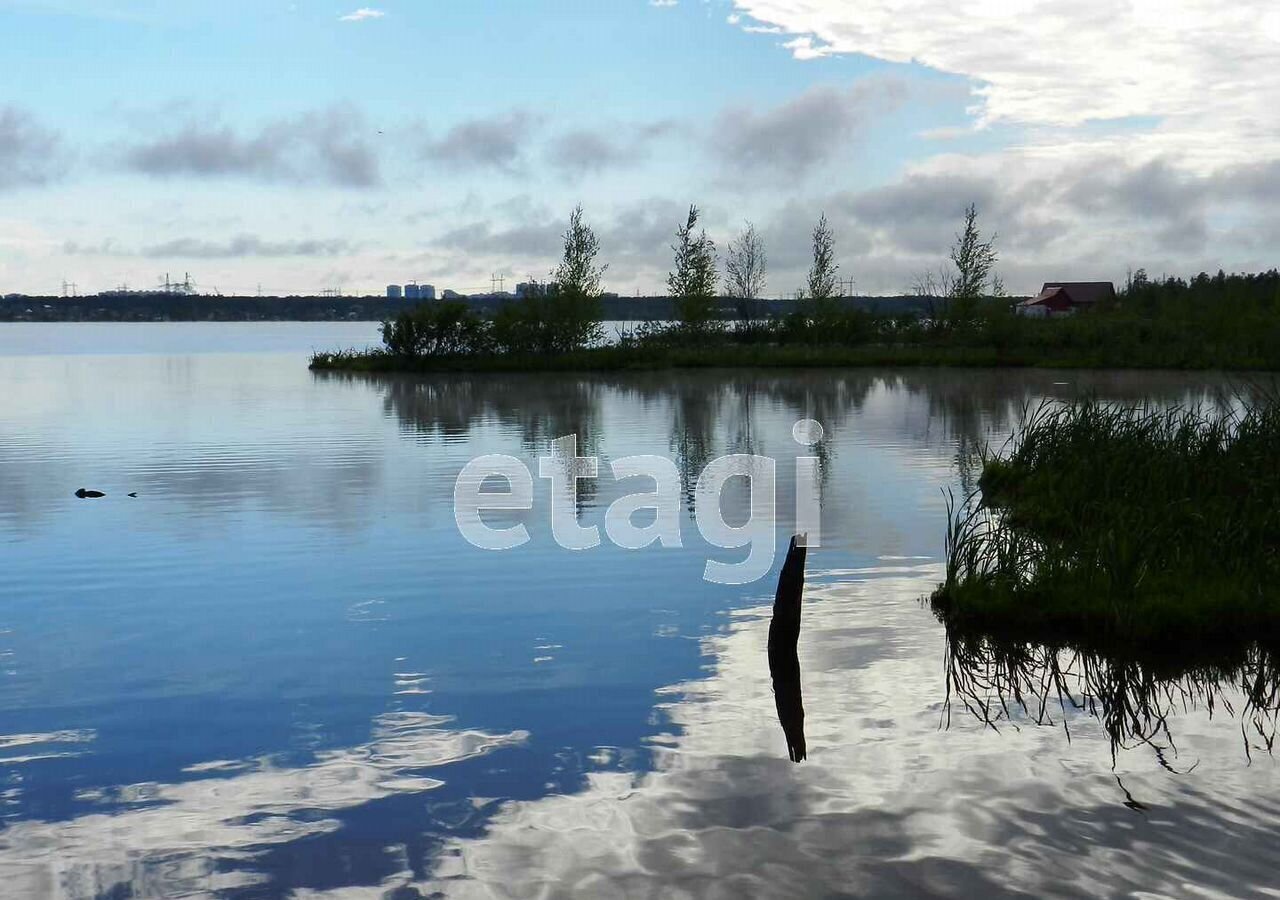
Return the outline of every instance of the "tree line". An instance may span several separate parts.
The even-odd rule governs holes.
[[[663,365],[677,357],[683,364],[847,364],[865,360],[934,364],[1280,368],[1280,275],[1275,270],[1255,275],[1202,274],[1191,279],[1150,279],[1142,269],[1132,274],[1114,303],[1067,318],[1035,319],[1019,315],[998,274],[996,238],[981,231],[976,206],[968,206],[945,264],[917,278],[913,293],[932,299],[929,312],[874,313],[841,303],[835,233],[823,214],[811,231],[811,260],[804,288],[784,313],[765,313],[769,259],[760,233],[750,221],[727,243],[723,257],[701,223],[701,212],[695,204],[676,230],[667,284],[675,321],[644,322],[607,341],[600,308],[607,265],[600,260],[600,244],[580,205],[572,211],[563,239],[563,255],[546,289],[506,304],[486,318],[460,302],[430,301],[383,322],[384,368],[396,368],[400,361],[483,357],[500,366],[583,364],[589,366]]]
[[[821,335],[835,338],[865,336],[874,316],[840,308],[834,232],[824,212],[812,230],[812,261],[794,311],[783,317],[763,315],[760,304],[768,284],[768,259],[763,238],[754,224],[748,221],[726,246],[721,277],[721,260],[716,243],[701,225],[702,212],[695,203],[675,233],[672,267],[666,281],[676,321],[659,325],[648,322],[621,338],[626,343],[667,344],[703,341],[709,338],[746,342],[769,340],[809,341]],[[382,331],[387,351],[404,356],[492,353],[521,354],[567,353],[599,345],[605,337],[600,304],[607,264],[600,262],[600,244],[580,204],[572,211],[563,239],[563,255],[544,288],[503,306],[487,320],[460,302],[431,301],[383,322]],[[978,228],[976,207],[970,205],[950,256],[951,266],[918,283],[917,292],[929,291],[964,312],[986,294],[999,296],[1004,292],[993,272],[997,257],[993,238],[984,238]]]

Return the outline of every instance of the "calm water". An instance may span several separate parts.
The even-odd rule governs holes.
[[[309,349],[376,341],[372,324],[12,325],[0,329],[0,895],[18,897],[409,897],[1276,896],[1280,773],[1253,726],[1269,720],[1224,683],[1209,716],[1204,694],[1167,689],[1168,730],[1113,743],[1097,714],[1053,705],[1051,726],[1013,707],[994,731],[971,714],[948,680],[991,700],[990,674],[964,667],[921,598],[940,580],[946,489],[962,491],[974,476],[964,451],[1008,434],[1025,403],[1090,390],[1123,400],[1209,400],[1222,385],[1210,376],[952,371],[352,379],[311,375],[304,364]],[[775,712],[765,653],[774,575],[745,588],[703,582],[704,561],[745,555],[708,547],[685,509],[682,549],[562,551],[549,537],[547,482],[538,479],[528,545],[498,554],[468,546],[452,520],[453,485],[462,465],[480,453],[511,453],[536,465],[553,438],[572,433],[602,460],[605,476],[578,492],[580,519],[592,525],[624,490],[608,474],[608,461],[641,452],[668,455],[681,471],[688,503],[700,467],[722,452],[754,452],[778,459],[779,539],[784,547],[795,486],[793,423],[806,416],[822,422],[823,548],[811,551],[800,648],[810,759],[793,766]],[[744,492],[724,496],[727,518],[745,515]],[[80,486],[106,491],[99,501],[73,498]]]

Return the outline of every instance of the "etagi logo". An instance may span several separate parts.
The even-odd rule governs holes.
[[[776,551],[776,460],[765,455],[731,454],[711,460],[699,474],[694,495],[694,519],[702,538],[711,546],[727,550],[747,549],[746,558],[734,563],[707,559],[703,575],[705,581],[731,585],[752,584],[772,569]],[[482,511],[526,511],[534,509],[534,487],[532,473],[523,461],[511,455],[489,454],[472,459],[461,471],[454,486],[454,518],[461,535],[476,548],[495,551],[510,550],[526,544],[531,538],[523,523],[504,528],[493,528],[482,521]],[[611,476],[618,481],[646,478],[652,481],[652,490],[629,493],[615,500],[606,510],[604,531],[608,540],[620,548],[637,551],[657,542],[664,548],[682,547],[680,471],[671,459],[656,455],[636,455],[611,461]],[[552,442],[550,455],[539,458],[539,477],[551,481],[550,525],[553,538],[562,548],[577,551],[593,549],[602,543],[599,526],[582,526],[577,517],[577,480],[600,478],[599,457],[577,455],[577,435],[567,435]],[[805,547],[821,546],[818,457],[801,455],[795,459],[795,532],[807,536]],[[736,477],[746,480],[750,508],[745,523],[730,526],[723,517],[721,499],[727,485]],[[792,427],[794,441],[809,448],[822,440],[824,427],[813,419],[803,419]],[[634,514],[652,510],[653,522],[643,527],[632,524]],[[482,486],[496,478],[506,483],[505,491],[482,490]]]

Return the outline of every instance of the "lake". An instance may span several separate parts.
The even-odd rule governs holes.
[[[1207,374],[953,370],[511,375],[357,378],[309,373],[309,350],[377,343],[374,323],[0,325],[0,894],[36,898],[214,897],[259,898],[569,897],[1274,896],[1280,862],[1280,771],[1265,745],[1276,718],[1228,678],[1152,683],[1098,679],[1099,665],[1057,674],[1077,702],[1000,699],[1012,680],[955,651],[924,599],[941,579],[948,494],[973,489],[975,448],[1004,441],[1029,403],[1090,393],[1125,402],[1216,402],[1232,383]],[[549,525],[554,485],[537,474],[552,440],[572,433],[601,469],[570,496],[581,525],[603,525],[608,507],[635,488],[612,477],[610,463],[642,453],[670,459],[678,475],[680,547],[563,549]],[[822,546],[810,549],[800,642],[808,760],[789,762],[765,656],[774,587],[800,492],[796,459],[816,458]],[[697,477],[715,457],[736,452],[776,460],[776,514],[763,524],[774,552],[768,576],[740,585],[704,581],[707,560],[736,563],[747,551],[710,546],[697,526],[696,504],[717,501],[730,525],[750,520],[745,478],[708,502]],[[455,482],[466,464],[485,453],[515,456],[532,472],[534,509],[484,514],[490,528],[526,526],[528,542],[500,553],[468,544],[453,517]],[[792,426],[806,418],[824,426],[818,446],[797,443]],[[1154,706],[1128,720],[1113,707],[1136,696]],[[103,491],[103,499],[76,499],[79,487]]]

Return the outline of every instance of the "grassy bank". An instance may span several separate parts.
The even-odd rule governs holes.
[[[1060,320],[1031,320],[992,306],[974,320],[960,325],[851,313],[816,321],[771,320],[730,329],[689,332],[678,327],[625,336],[611,345],[549,351],[498,339],[482,320],[409,327],[398,320],[385,324],[386,346],[365,351],[322,351],[312,355],[312,369],[378,373],[461,371],[607,371],[721,367],[794,367],[923,366],[1268,370],[1280,370],[1280,323],[1261,321],[1231,338],[1213,339],[1204,329],[1176,322],[1158,322],[1127,315],[1101,313]]]
[[[1169,411],[1088,403],[1044,406],[1028,419],[1008,451],[983,459],[981,498],[952,511],[947,540],[947,578],[932,598],[934,608],[948,623],[1003,636],[1104,646],[1196,642],[1221,638],[1280,639],[1280,407],[1271,399],[1242,410],[1223,410],[1210,415],[1187,409]]]
[[[365,351],[316,351],[310,361],[311,370],[381,373],[567,371],[633,371],[694,368],[815,368],[892,366],[1061,368],[1066,369],[1143,369],[1266,371],[1280,370],[1280,360],[1269,353],[1239,354],[1200,347],[1191,352],[1171,352],[1163,348],[1108,349],[1100,348],[998,347],[966,342],[841,345],[780,345],[709,342],[701,346],[612,346],[577,350],[558,354],[502,353],[440,355],[399,355],[380,349]]]
[[[952,366],[989,367],[1041,365],[1069,366],[1061,362],[1039,361],[1029,355],[1009,354],[979,347],[871,346],[794,346],[725,344],[700,347],[601,347],[554,355],[510,354],[404,357],[381,350],[362,352],[316,352],[311,359],[312,370],[380,373],[565,371],[637,371],[682,368],[800,368],[894,366]]]

